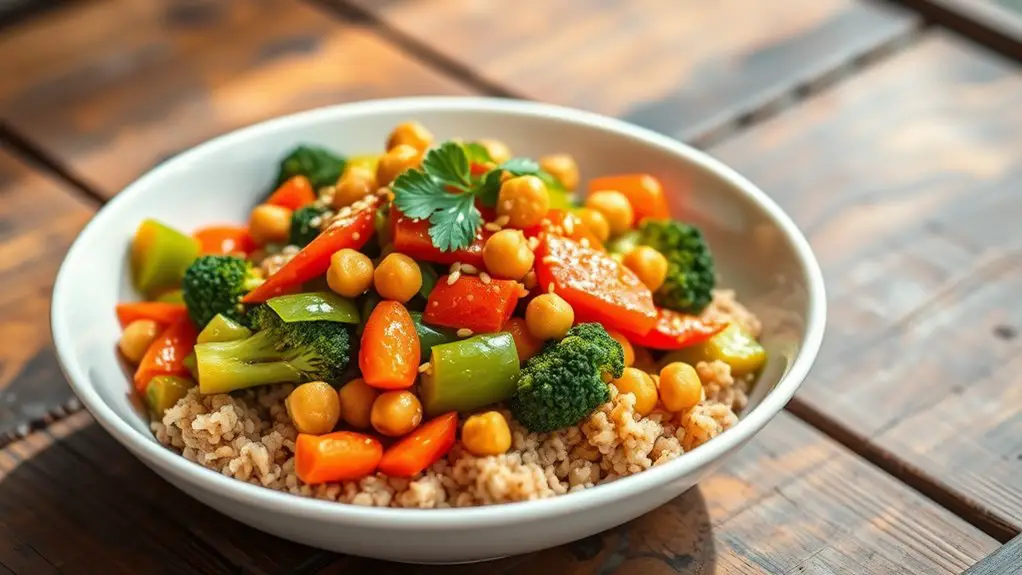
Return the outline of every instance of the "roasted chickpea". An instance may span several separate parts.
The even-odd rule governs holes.
[[[625,366],[632,366],[635,361],[635,352],[633,347],[629,340],[621,333],[615,330],[608,330],[609,335],[622,346],[624,363]]]
[[[668,270],[668,261],[658,250],[648,246],[639,246],[626,253],[623,259],[624,265],[634,272],[645,285],[652,291],[658,290],[664,283]]]
[[[635,411],[642,416],[649,415],[656,406],[658,398],[657,389],[650,375],[643,371],[632,367],[626,367],[623,372],[622,376],[610,382],[617,388],[619,393],[632,393],[635,397]]]
[[[363,379],[359,378],[350,381],[340,389],[338,393],[341,409],[341,416],[348,425],[360,429],[370,428],[371,423],[371,412],[375,401],[380,394],[380,391],[366,384]]]
[[[270,243],[285,243],[289,238],[292,216],[292,210],[281,206],[266,204],[260,204],[252,210],[249,223],[249,234],[257,244],[262,245]]]
[[[407,145],[423,152],[429,147],[433,140],[433,136],[422,124],[417,121],[410,121],[397,125],[389,137],[386,144],[386,149],[390,150],[400,145]]]
[[[698,374],[692,366],[683,362],[674,362],[665,366],[661,371],[659,377],[659,390],[660,398],[664,406],[668,411],[677,412],[693,407],[703,399],[704,391]]]
[[[571,327],[574,321],[574,312],[572,307],[561,297],[553,293],[548,293],[537,296],[530,301],[526,309],[526,324],[530,333],[535,337],[541,340],[559,339],[563,337]]]
[[[588,208],[582,208],[575,214],[587,229],[602,242],[606,242],[610,236],[610,225],[606,218],[601,212]]]
[[[512,155],[507,145],[501,141],[493,139],[481,139],[475,142],[484,147],[492,160],[496,163],[499,164],[511,159]]]
[[[335,252],[331,257],[326,277],[329,288],[340,295],[349,298],[353,298],[362,294],[372,286],[374,271],[372,261],[365,255],[355,250],[347,248]]]
[[[413,146],[403,144],[395,147],[387,151],[380,159],[377,168],[376,178],[378,186],[385,186],[390,184],[395,178],[406,170],[418,167],[422,158],[422,153]]]
[[[534,337],[527,328],[526,320],[518,317],[511,318],[504,326],[502,330],[508,332],[512,335],[520,361],[523,362],[536,354],[542,349],[544,342]]]
[[[570,191],[576,189],[579,179],[579,169],[574,159],[570,154],[553,154],[541,157],[538,162],[541,168],[555,178],[566,189]]]
[[[373,275],[374,282],[376,290],[382,298],[397,301],[404,303],[411,299],[420,289],[422,285],[421,271],[417,263],[407,255],[395,252],[386,256],[377,267]]]
[[[123,330],[118,346],[125,358],[133,365],[138,365],[152,343],[159,336],[159,326],[152,320],[141,319],[130,322]]]
[[[376,190],[376,174],[368,168],[361,166],[352,166],[346,170],[335,185],[332,205],[336,210],[349,206],[362,199],[369,194]]]
[[[295,388],[288,396],[285,402],[286,409],[297,430],[301,433],[319,435],[331,432],[336,425],[340,417],[340,401],[337,392],[327,383],[320,381],[315,381],[302,384]]]
[[[535,257],[523,233],[519,230],[504,229],[491,236],[484,245],[483,258],[488,272],[495,277],[517,280],[521,280],[533,267]]]
[[[462,429],[462,443],[469,452],[479,457],[503,454],[510,449],[512,439],[508,423],[502,414],[496,411],[491,411],[470,416],[465,422]]]
[[[497,215],[508,215],[510,226],[517,228],[524,228],[538,225],[549,211],[550,199],[546,186],[538,177],[530,175],[509,178],[502,184],[499,193],[496,209]]]
[[[372,426],[380,433],[387,436],[394,437],[405,435],[417,427],[422,420],[423,410],[419,400],[411,391],[401,390],[383,392],[378,396],[372,406],[371,417]]]
[[[592,193],[586,198],[585,207],[601,212],[608,222],[611,235],[619,235],[631,228],[634,222],[634,211],[628,199],[620,192],[612,190],[605,190]]]

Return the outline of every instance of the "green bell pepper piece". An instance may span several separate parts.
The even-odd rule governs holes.
[[[131,267],[133,282],[136,289],[148,297],[170,289],[178,289],[185,272],[194,259],[198,256],[200,247],[198,241],[153,219],[146,219],[137,227],[131,249]]]
[[[159,302],[170,303],[184,303],[183,296],[183,291],[179,289],[175,289],[161,294],[157,297],[155,301]]]
[[[732,322],[723,330],[704,342],[668,353],[661,361],[661,367],[669,363],[679,361],[694,365],[701,361],[711,362],[717,360],[723,361],[729,365],[734,376],[739,377],[758,372],[767,360],[766,350],[760,343],[737,324]]]
[[[252,331],[237,322],[221,314],[217,314],[203,329],[199,334],[197,338],[197,343],[218,342],[231,341],[246,338],[252,335]]]
[[[197,358],[194,349],[182,360],[182,363],[189,372],[194,380],[198,380],[198,373]]]
[[[457,341],[458,339],[455,331],[450,329],[430,325],[425,323],[422,317],[422,312],[416,311],[410,311],[409,313],[413,320],[420,344],[421,361],[427,361],[431,354],[432,347],[439,345]]]
[[[466,339],[433,346],[431,350],[430,370],[422,375],[420,394],[426,416],[431,417],[450,411],[468,412],[490,404],[506,400],[512,396],[516,388],[516,381],[520,370],[518,355],[511,333],[502,332],[494,334],[482,334]]]
[[[297,294],[278,296],[267,300],[267,304],[284,322],[319,321],[329,321],[358,324],[360,320],[360,316],[355,304],[351,301],[331,292],[307,292]]]
[[[195,386],[195,382],[189,378],[167,375],[160,375],[152,378],[145,391],[146,401],[151,411],[158,417],[162,418],[166,410],[172,407],[187,394],[188,390]]]

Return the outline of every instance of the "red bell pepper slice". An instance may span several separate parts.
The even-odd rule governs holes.
[[[188,318],[188,314],[186,306],[180,303],[154,302],[129,302],[117,304],[116,309],[118,320],[122,328],[135,321],[144,319],[151,320],[164,328],[180,320]]]
[[[409,478],[417,475],[448,453],[455,443],[458,417],[457,412],[450,412],[439,416],[421,425],[385,451],[377,469],[388,476]]]
[[[239,254],[246,256],[255,250],[257,246],[254,240],[249,233],[247,227],[225,225],[221,226],[212,226],[200,229],[193,233],[193,237],[200,242],[200,254]]]
[[[395,210],[392,219],[392,235],[395,251],[405,254],[417,260],[449,265],[458,262],[470,264],[480,268],[484,266],[482,254],[485,243],[492,233],[482,228],[478,230],[474,241],[468,247],[454,251],[445,252],[434,246],[428,232],[430,224],[427,220],[414,220],[403,215]]]
[[[359,367],[366,384],[377,389],[405,389],[411,387],[417,378],[420,355],[420,343],[413,320],[407,310],[401,303],[393,301],[384,301],[375,306],[366,323],[361,340],[359,352]]]
[[[134,375],[134,384],[137,391],[144,393],[149,383],[155,375],[172,375],[186,377],[190,377],[190,373],[184,363],[185,357],[191,353],[195,345],[198,333],[196,328],[190,319],[186,317],[173,323],[162,332],[153,342],[147,350],[140,363]]]
[[[310,204],[316,200],[316,193],[307,177],[300,175],[296,175],[287,180],[283,183],[267,198],[266,203],[287,208],[291,210],[296,210],[303,206]]]
[[[721,331],[729,324],[725,321],[708,321],[697,316],[680,313],[667,309],[659,308],[656,322],[650,330],[643,334],[623,330],[624,334],[629,341],[635,345],[662,350],[675,350],[704,342]]]
[[[615,190],[621,192],[629,201],[632,206],[636,223],[647,217],[658,219],[666,219],[670,217],[670,209],[662,186],[658,179],[649,174],[641,173],[623,174],[601,177],[590,180],[589,185],[589,193],[604,190]]]
[[[358,250],[370,239],[375,231],[374,225],[375,211],[381,199],[375,195],[370,195],[352,205],[350,214],[334,222],[331,226],[298,252],[298,254],[257,288],[250,292],[241,300],[245,303],[259,303],[276,296],[284,294],[300,285],[325,273],[329,267],[331,255],[342,249],[348,248]]]
[[[603,246],[599,239],[587,228],[577,216],[558,209],[551,209],[539,225],[527,228],[522,230],[526,237],[536,237],[545,232],[553,232],[564,237],[579,241],[583,238],[587,239],[591,247],[602,250]],[[571,219],[571,224],[565,225],[565,220]]]
[[[424,321],[430,324],[458,329],[465,328],[469,329],[474,333],[487,333],[499,331],[513,313],[519,297],[520,286],[516,281],[492,279],[487,284],[476,276],[461,275],[453,285],[448,285],[448,274],[438,278],[436,285],[429,295],[424,315]]]
[[[587,318],[623,332],[644,334],[654,325],[657,315],[651,292],[633,272],[602,251],[583,247],[576,241],[552,234],[544,234],[536,253],[535,269],[541,291],[547,291],[552,284],[555,292],[572,306],[576,316]]]

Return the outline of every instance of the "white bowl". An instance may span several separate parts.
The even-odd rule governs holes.
[[[709,474],[780,411],[801,384],[817,355],[826,323],[823,278],[807,241],[786,214],[762,191],[716,159],[664,136],[607,117],[545,104],[485,98],[428,97],[371,101],[313,110],[264,122],[217,138],[180,155],[144,175],[109,202],[82,231],[64,260],[53,291],[52,331],[60,362],[73,389],[98,422],[117,440],[155,472],[190,495],[241,522],[288,539],[338,552],[406,562],[466,562],[534,551],[582,538],[631,520],[671,500]],[[127,252],[133,232],[141,219],[152,216],[184,230],[219,221],[244,222],[248,210],[270,185],[282,156],[297,143],[318,143],[351,155],[380,149],[392,126],[408,119],[420,119],[439,139],[495,137],[505,141],[515,153],[533,157],[560,150],[574,155],[584,176],[643,171],[656,174],[670,191],[674,214],[702,227],[717,258],[722,286],[730,286],[766,323],[762,340],[769,353],[768,366],[738,424],[704,445],[662,466],[591,489],[543,500],[476,508],[425,510],[367,508],[292,496],[229,478],[190,462],[156,443],[115,350],[120,331],[114,312],[116,302],[135,298],[128,281]]]

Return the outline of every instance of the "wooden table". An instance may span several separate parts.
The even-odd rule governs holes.
[[[1022,545],[1009,543],[1022,529],[1022,305],[1022,236],[1017,231],[1022,212],[1022,32],[1010,0],[909,0],[897,5],[855,0],[604,0],[320,0],[80,0],[17,10],[17,20],[0,23],[0,432],[0,573],[270,573],[435,572],[320,552],[246,528],[188,498],[147,470],[103,432],[75,401],[57,367],[47,326],[51,281],[65,250],[92,213],[142,171],[208,137],[270,117],[316,106],[376,97],[422,94],[483,94],[551,101],[614,115],[694,143],[743,172],[776,198],[806,232],[825,270],[830,311],[827,339],[816,367],[789,407],[711,477],[669,504],[625,526],[557,549],[453,570],[462,573],[962,573],[1022,572]]]

